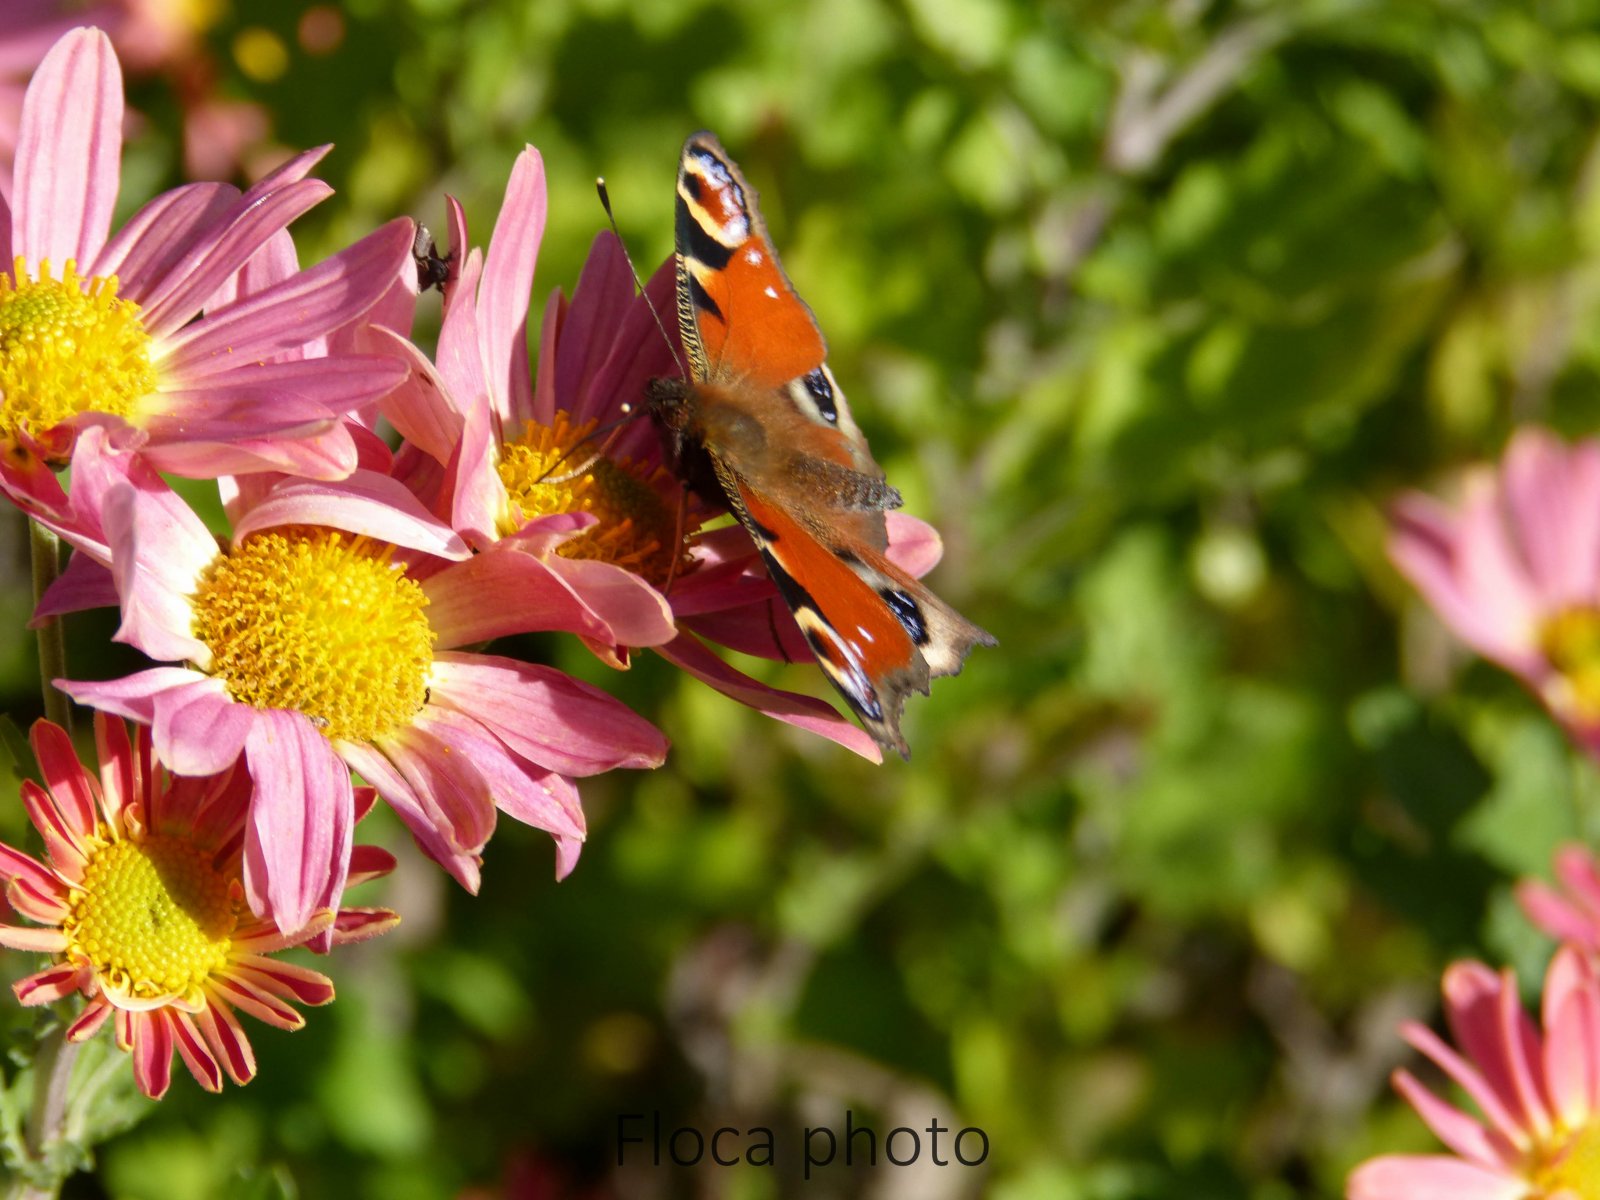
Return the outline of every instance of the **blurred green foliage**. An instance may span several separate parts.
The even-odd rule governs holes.
[[[540,1196],[993,1196],[1005,1200],[1335,1196],[1360,1158],[1431,1141],[1387,1088],[1402,1016],[1430,1017],[1443,964],[1463,954],[1516,965],[1531,990],[1549,950],[1515,913],[1508,887],[1564,838],[1600,832],[1595,777],[1512,682],[1456,652],[1383,560],[1383,506],[1398,491],[1495,452],[1517,422],[1593,430],[1600,401],[1600,2],[1572,0],[1035,3],[1028,0],[659,0],[348,0],[338,48],[313,56],[296,43],[305,0],[227,8],[209,33],[228,94],[266,104],[283,144],[338,143],[323,172],[340,193],[297,226],[303,258],[317,258],[399,212],[442,225],[442,193],[457,194],[485,242],[513,156],[526,140],[544,151],[552,196],[537,289],[569,288],[602,216],[591,183],[602,172],[642,272],[670,252],[671,179],[685,134],[715,128],[755,185],[788,269],[830,336],[833,366],[891,479],[947,539],[938,590],[1001,639],[906,715],[914,761],[875,767],[739,709],[647,657],[620,677],[555,639],[525,645],[623,695],[674,737],[666,767],[586,783],[592,835],[578,872],[555,887],[547,839],[504,823],[474,899],[413,855],[384,894],[408,919],[398,934],[329,959],[340,1000],[292,1037],[252,1024],[262,1077],[219,1101],[183,1080],[70,1194],[173,1200],[228,1195],[329,1197]],[[851,1112],[876,1126],[977,1125],[994,1148],[983,1169],[800,1172],[799,1134]],[[669,1128],[769,1125],[779,1137],[777,1168],[614,1168],[617,1115],[659,1111]],[[178,111],[159,83],[132,88],[148,120],[129,152],[126,192],[176,180]],[[25,723],[39,703],[26,642],[0,652],[8,710]],[[104,613],[75,625],[74,657],[84,674],[112,674]],[[21,573],[0,595],[8,629],[27,612]],[[284,51],[278,75],[251,65],[265,35]],[[792,667],[767,677],[826,693],[818,672]],[[3,808],[0,836],[20,837],[21,813]]]

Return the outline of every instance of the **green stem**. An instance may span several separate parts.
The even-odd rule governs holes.
[[[51,1153],[63,1133],[68,1107],[70,1081],[79,1046],[66,1040],[66,1024],[56,1027],[41,1040],[34,1058],[34,1093],[26,1125],[25,1137],[30,1156],[36,1164],[45,1165],[54,1157]],[[32,1182],[19,1193],[22,1200],[53,1200],[59,1193],[62,1176],[51,1171],[47,1183]]]
[[[43,702],[46,717],[71,734],[71,708],[69,698],[55,687],[53,681],[66,675],[67,667],[64,624],[59,617],[51,617],[36,630]],[[36,607],[49,585],[60,575],[60,558],[59,539],[55,533],[36,522],[29,521],[32,564],[33,594]]]

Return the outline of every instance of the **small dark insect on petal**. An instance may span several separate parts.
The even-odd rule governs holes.
[[[436,242],[427,226],[418,222],[412,249],[412,256],[416,267],[419,292],[431,288],[443,292],[444,286],[451,278],[453,267],[453,255],[440,256]]]

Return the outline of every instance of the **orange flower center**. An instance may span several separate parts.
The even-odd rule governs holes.
[[[565,412],[558,412],[551,427],[528,422],[521,437],[503,444],[498,469],[513,509],[502,533],[513,532],[531,518],[559,513],[585,512],[595,514],[599,523],[561,544],[557,552],[566,557],[607,561],[639,575],[655,586],[663,585],[670,573],[677,534],[675,515],[662,500],[658,486],[666,473],[659,467],[647,475],[640,465],[595,454],[600,444],[592,440],[596,421],[574,428]]]

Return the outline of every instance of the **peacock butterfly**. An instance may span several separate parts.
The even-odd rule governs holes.
[[[713,134],[702,132],[688,138],[681,153],[675,204],[676,304],[690,378],[661,378],[649,384],[648,404],[684,483],[714,505],[726,504],[749,533],[820,665],[880,746],[910,756],[899,725],[906,696],[913,688],[927,695],[933,677],[957,674],[972,646],[996,641],[887,559],[886,511],[902,503],[874,459],[828,366],[824,339],[809,308],[794,291],[774,252],[752,190]]]

